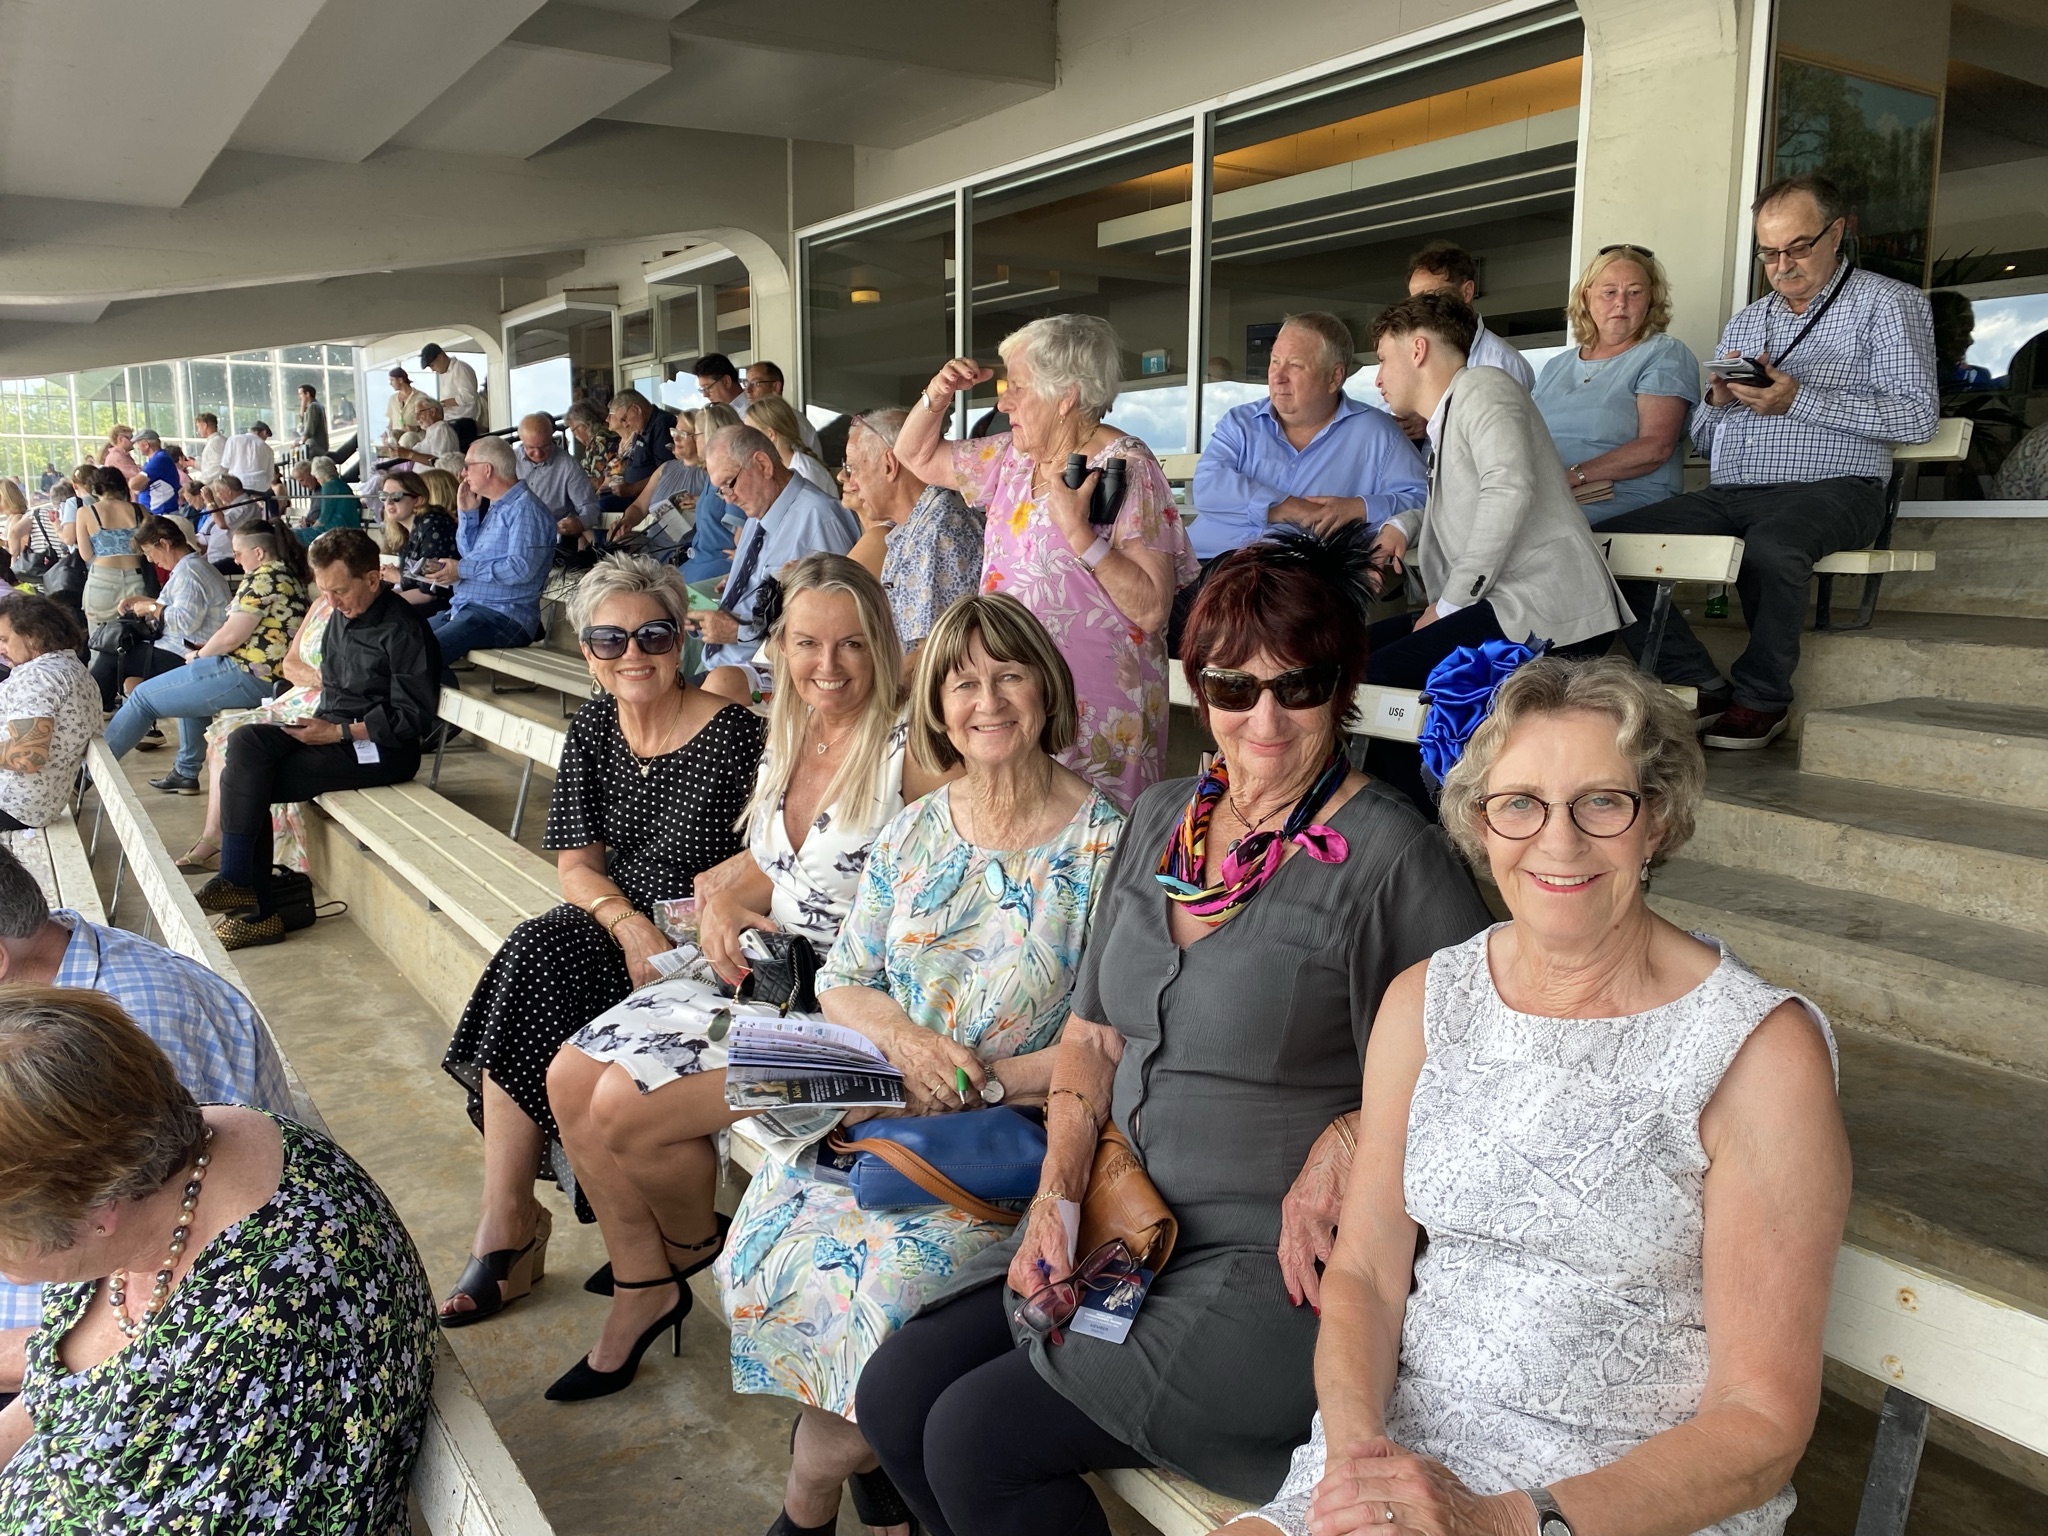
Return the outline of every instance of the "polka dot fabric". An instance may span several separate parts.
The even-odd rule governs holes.
[[[608,873],[637,909],[650,916],[654,902],[691,896],[696,875],[742,850],[736,824],[754,784],[767,723],[740,705],[726,706],[676,751],[644,761],[633,754],[619,727],[615,701],[606,695],[584,705],[570,724],[550,806],[543,846],[555,850],[603,845]],[[479,979],[442,1066],[468,1090],[469,1117],[482,1129],[481,1081],[486,1072],[543,1131],[556,1178],[572,1189],[546,1093],[546,1071],[561,1043],[632,989],[622,954],[594,917],[566,903],[516,927]]]

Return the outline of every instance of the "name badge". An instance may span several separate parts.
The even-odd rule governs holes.
[[[365,739],[353,741],[354,752],[360,765],[373,765],[380,762],[379,749],[374,741]]]
[[[1091,1291],[1068,1324],[1069,1331],[1119,1345],[1126,1340],[1154,1278],[1154,1271],[1140,1270],[1135,1277],[1119,1282],[1105,1290]]]

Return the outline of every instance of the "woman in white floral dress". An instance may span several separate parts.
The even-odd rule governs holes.
[[[983,439],[943,442],[941,425],[953,394],[986,380],[992,371],[967,358],[953,359],[935,376],[899,434],[895,455],[924,481],[957,489],[970,504],[985,508],[982,590],[1014,596],[1045,626],[1073,674],[1079,717],[1075,740],[1059,760],[1129,810],[1138,795],[1163,775],[1168,721],[1166,626],[1175,592],[1200,573],[1162,468],[1145,444],[1102,423],[1120,388],[1122,344],[1106,320],[1082,314],[1037,319],[1004,339],[999,349],[1008,374],[1004,403],[1012,432]],[[1123,460],[1127,487],[1112,523],[1090,524],[1089,501],[1103,466],[1112,459]],[[1092,475],[1077,491],[1063,484],[1067,457],[1084,453]]]

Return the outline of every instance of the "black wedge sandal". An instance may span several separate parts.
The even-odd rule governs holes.
[[[546,1249],[552,1232],[551,1213],[543,1206],[536,1224],[535,1237],[523,1248],[497,1250],[481,1256],[471,1255],[456,1286],[436,1314],[442,1328],[466,1327],[496,1315],[512,1302],[529,1294],[534,1283],[544,1278]],[[449,1312],[444,1307],[457,1296],[465,1296],[473,1302],[470,1310]]]

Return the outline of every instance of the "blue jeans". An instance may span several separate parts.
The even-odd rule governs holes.
[[[442,685],[450,687],[457,686],[451,666],[474,649],[523,647],[534,642],[535,635],[533,626],[475,603],[434,614],[428,621],[439,642],[443,662]]]
[[[199,657],[174,670],[148,679],[139,685],[107,725],[104,736],[115,757],[124,756],[161,718],[177,719],[180,742],[173,771],[196,780],[204,766],[205,750],[204,732],[212,717],[222,710],[253,707],[272,696],[272,686],[229,657]]]

